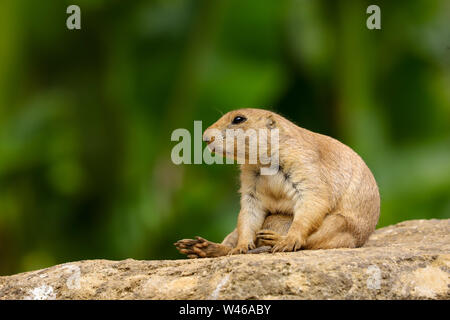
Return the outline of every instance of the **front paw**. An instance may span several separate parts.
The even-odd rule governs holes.
[[[291,252],[299,250],[305,245],[305,242],[302,237],[284,236],[273,246],[272,251],[273,252]]]
[[[245,254],[246,253],[250,250],[257,248],[252,240],[251,242],[239,244],[229,252],[229,255],[241,254]]]

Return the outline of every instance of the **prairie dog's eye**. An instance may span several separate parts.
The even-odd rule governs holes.
[[[232,120],[232,124],[238,124],[243,122],[247,120],[245,117],[241,116],[237,116]]]

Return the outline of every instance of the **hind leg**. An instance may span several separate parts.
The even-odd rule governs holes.
[[[238,239],[238,234],[237,229],[234,229],[232,232],[225,237],[221,244],[227,246],[234,248],[236,246]]]
[[[205,239],[200,237],[196,237],[196,239],[184,239],[178,241],[174,244],[180,253],[186,254],[188,258],[194,258],[217,257],[227,255],[231,251],[232,247],[225,245],[211,242]]]
[[[341,215],[337,214],[333,214],[326,217],[323,221],[322,225],[313,233],[307,238],[306,242],[305,249],[321,249],[344,248],[352,248],[356,247],[356,240],[354,236],[349,232],[349,230],[346,218]]]
[[[237,242],[237,231],[236,229],[224,238],[221,244],[211,242],[205,239],[200,237],[196,237],[196,239],[187,239],[179,240],[174,244],[180,253],[186,254],[188,258],[193,258],[216,257],[223,256],[227,255],[236,244]]]
[[[311,243],[307,244],[308,248],[306,249],[323,249],[346,248],[355,248],[356,246],[356,241],[354,237],[349,233],[339,233],[334,236],[328,239],[329,240],[322,241],[315,243]]]

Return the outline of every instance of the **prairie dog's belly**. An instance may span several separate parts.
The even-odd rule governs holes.
[[[289,190],[284,177],[282,173],[278,173],[278,174],[270,176],[269,175],[265,176],[261,175],[257,180],[255,185],[256,195],[258,199],[261,203],[262,208],[269,214],[275,214],[292,215],[295,202],[289,194]]]

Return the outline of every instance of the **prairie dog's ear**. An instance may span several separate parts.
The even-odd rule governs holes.
[[[266,126],[268,129],[272,129],[276,127],[276,123],[275,120],[272,115],[269,115],[266,120]]]

